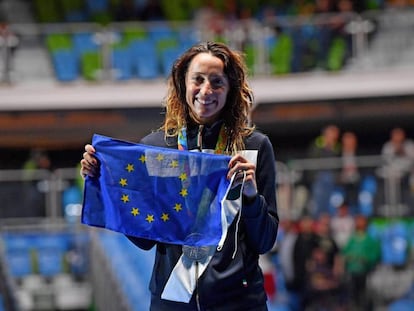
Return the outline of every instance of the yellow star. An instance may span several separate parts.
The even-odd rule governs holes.
[[[131,214],[135,216],[139,215],[140,213],[138,208],[134,207],[133,207],[131,211]]]
[[[187,178],[187,177],[186,173],[182,173],[179,175],[179,179],[182,181],[186,180]]]
[[[129,202],[129,196],[125,194],[123,194],[121,198],[121,202],[122,201],[125,203]]]
[[[121,178],[119,182],[119,184],[123,187],[129,185],[127,183],[127,179],[125,178]]]
[[[149,223],[153,222],[154,220],[154,215],[148,214],[145,220]]]
[[[158,161],[162,161],[164,159],[164,155],[160,154],[158,154],[156,158]]]
[[[129,164],[126,166],[126,170],[129,172],[135,171],[134,170],[134,165],[133,164]]]
[[[174,211],[175,210],[178,212],[182,210],[182,205],[178,203],[176,203],[174,207]]]
[[[139,159],[142,163],[145,163],[146,159],[146,156],[143,154],[142,154]]]
[[[172,160],[170,164],[171,167],[174,168],[178,167],[178,161],[176,160]]]
[[[165,222],[169,220],[169,215],[167,213],[163,213],[161,217],[161,219]]]
[[[188,192],[186,188],[182,188],[180,192],[180,195],[184,197],[186,197],[188,194]]]

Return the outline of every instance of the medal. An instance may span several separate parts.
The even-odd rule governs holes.
[[[190,261],[202,262],[206,259],[210,252],[210,247],[208,246],[197,246],[183,245],[182,248],[183,255]],[[197,233],[194,233],[189,235],[186,239],[187,243],[192,242],[193,242],[198,239],[201,235]],[[193,244],[195,243],[190,243]]]
[[[192,246],[184,245],[182,248],[183,253],[186,258],[192,261],[202,262],[206,258],[209,253],[210,248],[207,246]]]

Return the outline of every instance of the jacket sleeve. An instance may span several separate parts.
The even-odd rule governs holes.
[[[248,203],[244,202],[242,208],[242,217],[246,232],[247,242],[250,248],[261,254],[265,253],[272,249],[276,240],[279,220],[277,212],[276,193],[276,168],[275,159],[271,143],[267,136],[264,136],[258,149],[258,156],[256,170],[256,178],[258,190],[258,195],[254,201]]]

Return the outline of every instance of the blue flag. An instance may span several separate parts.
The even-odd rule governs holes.
[[[93,226],[101,227],[125,234],[166,243],[195,246],[217,245],[222,235],[221,214],[221,202],[230,183],[226,177],[228,169],[229,156],[183,151],[127,142],[95,134],[92,143],[96,150],[96,157],[100,163],[99,176],[94,178],[86,177],[85,184],[82,217],[82,223]]]

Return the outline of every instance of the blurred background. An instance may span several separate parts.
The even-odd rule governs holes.
[[[413,256],[414,230],[414,2],[410,0],[259,0],[175,0],[0,0],[0,310],[147,310],[149,303],[148,285],[154,252],[143,252],[135,248],[122,236],[106,231],[88,228],[80,224],[83,183],[79,175],[79,164],[84,146],[95,133],[137,142],[146,134],[160,126],[163,118],[162,102],[166,91],[166,80],[174,60],[192,44],[206,40],[221,41],[244,53],[255,98],[252,122],[271,138],[275,151],[277,170],[277,191],[281,226],[278,241],[271,253],[261,258],[270,310],[336,310],[326,306],[324,299],[306,302],[306,306],[298,306],[299,296],[306,296],[310,288],[292,288],[289,284],[285,257],[292,261],[300,246],[295,242],[286,254],[288,235],[298,242],[305,230],[302,220],[312,218],[312,233],[321,242],[320,224],[329,223],[329,236],[342,262],[342,274],[335,289],[344,297],[343,310],[413,310],[414,282]],[[352,263],[347,243],[358,230],[356,218],[361,215],[369,222],[363,231],[378,245],[378,255],[364,273],[363,290],[367,298],[360,301],[352,292]],[[313,248],[304,252],[306,281],[312,279]],[[327,291],[318,288],[318,293],[325,297]]]

